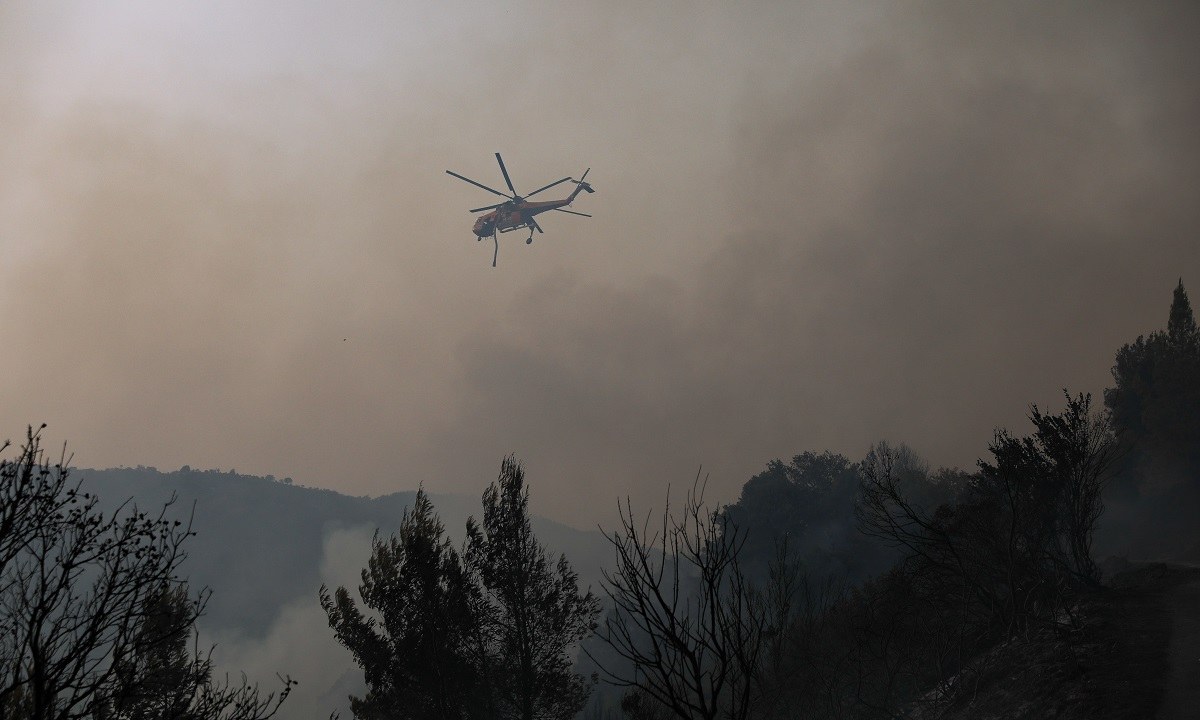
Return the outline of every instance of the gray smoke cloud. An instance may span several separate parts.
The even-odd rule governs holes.
[[[311,595],[297,598],[282,608],[263,637],[248,638],[228,630],[219,630],[202,633],[202,647],[212,647],[216,679],[227,677],[236,680],[244,675],[252,685],[257,683],[263,696],[278,689],[277,676],[287,676],[298,682],[281,711],[282,716],[294,720],[326,720],[335,712],[344,717],[350,717],[348,695],[365,696],[365,685],[351,653],[338,643],[328,626],[327,617],[317,601],[315,588]],[[369,555],[374,527],[331,531],[324,539],[321,566],[321,581],[330,588],[348,587],[353,593],[361,582],[360,569]]]
[[[998,425],[1021,429],[1028,403],[1055,405],[1061,388],[1100,392],[1119,345],[1163,324],[1175,279],[1200,278],[1200,164],[1197,11],[1188,4],[1014,3],[985,7],[946,3],[767,3],[741,8],[674,3],[582,7],[536,2],[418,11],[385,2],[334,14],[317,4],[247,10],[233,4],[129,5],[124,11],[11,4],[0,10],[0,162],[2,414],[12,436],[26,423],[47,421],[83,464],[231,467],[359,494],[411,489],[478,494],[510,451],[527,462],[536,512],[580,525],[611,522],[618,496],[661,505],[667,483],[687,484],[702,465],[717,499],[733,499],[742,482],[772,458],[825,447],[858,457],[880,437],[909,443],[935,464],[971,465]],[[597,192],[576,203],[593,221],[553,214],[531,247],[505,236],[495,271],[465,211],[494,197],[444,175],[447,168],[498,187],[497,149],[522,190],[590,167]]]

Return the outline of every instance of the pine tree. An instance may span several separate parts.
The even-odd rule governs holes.
[[[1174,291],[1166,330],[1139,337],[1119,350],[1112,372],[1116,385],[1104,392],[1105,404],[1112,414],[1114,428],[1120,432],[1129,449],[1122,476],[1139,484],[1149,481],[1170,485],[1180,480],[1200,481],[1200,333],[1181,279]]]
[[[1167,333],[1170,343],[1174,346],[1182,348],[1194,345],[1197,341],[1198,335],[1196,322],[1185,290],[1181,278],[1174,291],[1172,304],[1170,310]]]
[[[412,507],[404,514],[397,534],[386,540],[374,537],[369,565],[363,572],[359,591],[364,606],[378,615],[379,619],[364,616],[344,586],[331,595],[325,585],[320,588],[320,600],[338,640],[349,649],[364,672],[368,690],[364,698],[351,697],[353,715],[360,720],[425,719],[456,719],[480,716],[479,670],[472,649],[479,628],[472,600],[472,583],[423,490],[419,490]]]
[[[495,717],[525,720],[556,720],[574,717],[582,708],[595,682],[574,673],[571,653],[595,628],[600,603],[590,591],[580,595],[577,576],[563,555],[555,561],[534,536],[528,510],[528,494],[521,465],[512,456],[503,460],[499,478],[484,493],[482,524],[469,519],[467,560],[481,579],[485,595],[482,610],[486,633],[487,676],[495,703]]]

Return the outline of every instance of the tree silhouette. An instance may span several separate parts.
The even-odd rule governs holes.
[[[1173,293],[1173,299],[1169,314],[1167,334],[1170,342],[1175,346],[1182,347],[1196,343],[1198,339],[1197,325],[1181,277]]]
[[[1135,485],[1176,483],[1181,478],[1196,483],[1200,480],[1200,335],[1186,291],[1181,280],[1174,291],[1166,330],[1140,337],[1118,350],[1112,372],[1116,385],[1104,392],[1105,405],[1111,411],[1114,426],[1130,449],[1122,470],[1124,478]]]
[[[590,591],[580,594],[577,575],[563,555],[555,561],[536,539],[531,526],[528,508],[529,495],[521,465],[511,456],[503,460],[499,477],[484,493],[482,523],[469,518],[467,528],[467,561],[483,583],[484,599],[480,618],[486,637],[487,677],[495,703],[495,717],[525,720],[556,720],[574,717],[584,705],[594,683],[574,673],[571,652],[593,631],[600,604]]]
[[[117,663],[115,683],[108,701],[96,715],[97,720],[253,720],[272,717],[290,692],[294,682],[286,678],[281,692],[263,695],[243,678],[238,686],[227,680],[216,682],[212,679],[213,664],[210,652],[202,653],[188,643],[195,638],[195,629],[182,624],[197,603],[189,595],[185,584],[175,586],[165,586],[147,598],[143,607],[137,652]]]
[[[452,719],[482,716],[478,661],[473,649],[479,629],[473,585],[423,489],[418,491],[412,507],[405,511],[397,534],[385,540],[375,536],[367,569],[363,569],[359,591],[363,605],[379,617],[365,616],[343,586],[331,595],[325,586],[320,587],[320,602],[339,641],[351,651],[364,673],[368,689],[365,698],[351,697],[353,716],[362,719]]]
[[[359,595],[372,617],[360,611],[344,586],[331,593],[322,585],[319,598],[339,641],[353,653],[365,676],[368,692],[365,698],[350,698],[355,718],[518,718],[522,720],[555,720],[572,717],[583,707],[593,684],[573,672],[571,653],[594,628],[599,603],[590,592],[579,594],[577,575],[562,555],[555,562],[534,537],[528,513],[528,491],[521,466],[511,456],[503,461],[500,477],[483,495],[483,523],[468,519],[465,558],[454,551],[424,490],[419,491],[412,507],[404,513],[398,533],[387,541],[375,537],[368,567],[363,572]]]
[[[1048,415],[1033,405],[1030,416],[1036,432],[1020,439],[1001,429],[990,447],[992,462],[980,461],[980,476],[957,503],[930,511],[915,505],[906,495],[893,469],[893,458],[885,451],[872,453],[863,464],[863,485],[859,516],[861,530],[905,551],[907,570],[920,576],[932,603],[943,606],[946,614],[960,613],[963,636],[986,638],[1011,634],[1034,622],[1055,621],[1071,591],[1098,583],[1099,573],[1091,553],[1095,523],[1103,509],[1101,494],[1116,456],[1116,445],[1105,414],[1092,411],[1090,395],[1068,396],[1065,411]]]
[[[633,690],[627,705],[643,717],[665,709],[681,719],[726,717],[735,720],[748,718],[758,698],[757,677],[765,659],[765,637],[770,628],[766,608],[741,567],[740,556],[746,536],[724,512],[706,507],[698,481],[679,510],[665,509],[659,526],[652,531],[648,517],[640,522],[627,503],[622,509],[621,528],[607,536],[615,551],[616,569],[605,572],[605,587],[614,607],[598,634],[628,665],[622,668],[592,656],[613,683]]]
[[[190,637],[207,597],[206,591],[188,600],[179,571],[190,526],[166,517],[173,500],[155,513],[144,513],[128,502],[108,517],[99,510],[97,498],[70,480],[66,451],[53,466],[40,448],[40,431],[30,429],[15,459],[0,459],[0,718],[17,717],[26,720],[69,720],[112,717],[264,720],[275,713],[293,683],[288,678],[279,694],[260,698],[255,687],[228,688],[182,713],[145,705],[137,713],[124,713],[152,676],[167,681],[170,669],[200,662],[179,653],[179,639]],[[171,597],[169,613],[160,604]]]

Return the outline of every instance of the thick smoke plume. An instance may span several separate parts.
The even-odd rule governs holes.
[[[701,464],[725,498],[770,458],[826,447],[856,456],[881,437],[910,443],[936,464],[971,465],[997,425],[1023,426],[1027,403],[1054,404],[1062,388],[1099,392],[1117,346],[1157,327],[1177,276],[1200,283],[1200,164],[1197,11],[1183,4],[1057,3],[855,5],[772,3],[742,9],[679,3],[581,8],[534,2],[519,6],[452,4],[414,14],[386,3],[337,13],[319,4],[248,10],[237,4],[118,6],[7,4],[0,12],[0,287],[4,415],[9,433],[45,420],[85,464],[231,467],[364,494],[414,488],[477,494],[509,451],[527,462],[537,512],[585,525],[609,521],[619,495],[655,503],[667,482],[687,483]],[[493,151],[501,150],[522,190],[591,167],[597,192],[577,204],[597,218],[549,217],[532,247],[505,237],[498,269],[470,235],[468,212],[492,197],[444,175],[445,168],[499,186]]]

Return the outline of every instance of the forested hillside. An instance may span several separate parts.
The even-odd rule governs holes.
[[[1048,705],[1011,700],[1025,693],[1072,695],[1051,705],[1065,717],[1123,717],[1156,707],[1164,687],[1199,682],[1196,670],[1175,660],[1173,681],[1132,671],[1140,652],[1165,658],[1175,592],[1195,579],[1185,570],[1167,570],[1172,582],[1128,569],[1143,561],[1200,562],[1200,335],[1182,281],[1174,291],[1166,326],[1118,349],[1103,408],[1088,395],[1066,393],[1061,408],[1031,407],[1027,428],[999,429],[976,469],[933,469],[909,447],[882,442],[855,461],[837,453],[804,451],[789,461],[776,460],[747,482],[738,501],[723,512],[741,531],[741,565],[783,613],[763,620],[763,654],[756,669],[760,702],[748,717],[890,717],[898,711],[972,718],[972,707],[995,717],[1042,717]],[[671,693],[639,685],[640,701],[626,706],[644,714],[671,706]],[[1120,704],[1102,701],[1128,664],[1130,695]],[[1056,680],[1021,673],[1021,667],[1044,661]],[[1185,613],[1176,642],[1196,642]],[[1113,624],[1113,618],[1132,608],[1135,616]],[[984,686],[986,699],[972,706]],[[1114,576],[1121,592],[1109,588]]]

